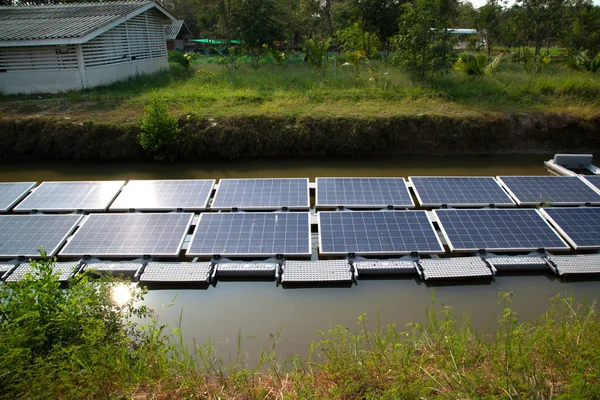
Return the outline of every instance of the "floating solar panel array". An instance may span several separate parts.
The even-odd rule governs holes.
[[[119,257],[161,256],[168,257],[174,257],[178,256],[185,237],[190,226],[193,214],[189,213],[150,213],[146,214],[95,214],[89,215],[80,228],[68,242],[60,253],[60,256]]]
[[[484,250],[489,251],[533,251],[541,249],[550,250],[569,250],[568,246],[558,235],[536,209],[442,209],[434,211],[451,251],[464,251],[468,252]]]
[[[0,183],[0,212],[6,212],[19,201],[35,186],[36,182],[10,182],[8,183]]]
[[[229,210],[233,209],[246,210],[273,210],[285,208],[292,209],[306,210],[310,208],[309,191],[309,183],[307,178],[284,178],[280,179],[223,179],[219,181],[219,185],[210,208],[217,210]]]
[[[19,211],[28,212],[32,211],[49,212],[64,212],[81,210],[84,211],[106,211],[109,206],[125,183],[125,181],[91,181],[89,182],[44,182],[32,191],[33,192],[15,207],[14,211]]]
[[[210,281],[210,274],[212,267],[211,262],[149,262],[142,273],[139,281],[142,283],[207,283]]]
[[[441,243],[426,212],[422,211],[334,211],[334,212],[319,212],[319,250],[322,255],[345,255],[349,254],[364,255],[386,255],[420,253],[424,254],[443,253],[444,251]]]
[[[78,215],[2,215],[0,218],[0,258],[29,257],[40,257],[39,251],[42,247],[49,257],[55,256],[59,248],[63,244],[67,237],[75,228],[83,216]]]
[[[259,257],[270,257],[279,255],[292,256],[307,256],[311,255],[309,212],[257,213],[243,213],[206,213],[201,215],[186,254],[192,256],[203,256],[242,257],[246,256]]]
[[[64,282],[74,275],[79,266],[80,261],[75,261],[73,262],[56,262],[52,264],[53,273],[58,274],[58,279],[60,282]],[[36,273],[35,269],[31,265],[30,263],[22,263],[4,280],[7,282],[16,282],[24,279],[27,274],[31,274],[35,275]]]
[[[352,208],[382,208],[386,207],[403,208],[411,208],[415,206],[406,184],[405,178],[316,178],[316,207],[337,207],[342,206]]]
[[[510,193],[519,205],[551,204],[558,205],[582,205],[587,204],[600,205],[600,194],[598,193],[577,176],[502,176],[497,178],[501,183]]]
[[[514,202],[510,197],[493,177],[410,177],[409,180],[412,184],[419,202],[423,207],[439,207],[443,206],[456,207],[471,207],[495,205],[496,206],[515,206]]]
[[[560,208],[545,208],[542,212],[550,217],[553,224],[557,229],[575,249],[596,249],[600,248],[600,208],[583,207],[571,208]]]
[[[182,210],[189,211],[202,210],[206,209],[213,188],[216,180],[134,180],[127,183],[123,188],[121,192],[110,207],[110,211],[125,211],[129,210],[150,211],[163,211]]]
[[[281,284],[315,283],[319,282],[324,283],[347,282],[352,282],[353,276],[348,261],[344,260],[330,260],[308,261],[299,261],[289,260],[284,263]]]

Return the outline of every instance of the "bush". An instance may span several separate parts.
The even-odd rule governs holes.
[[[140,128],[140,133],[138,137],[140,145],[146,150],[151,157],[157,160],[174,160],[175,158],[180,130],[177,119],[170,113],[165,100],[161,98],[155,93],[153,93],[149,102],[146,106],[144,116]]]
[[[488,62],[488,57],[483,54],[476,54],[466,53],[460,55],[459,58],[453,67],[456,70],[465,72],[468,75],[472,75],[481,76],[486,74],[491,75],[498,67],[502,59],[502,55],[497,56],[490,62]]]
[[[169,62],[175,63],[181,65],[186,71],[190,69],[192,63],[193,57],[193,53],[184,53],[177,51],[168,51],[168,58]]]
[[[134,307],[133,303],[142,300],[142,292],[137,292],[124,304],[116,304],[113,299],[113,289],[123,283],[101,279],[92,284],[86,275],[80,275],[71,281],[68,291],[62,288],[57,275],[53,273],[53,260],[32,262],[33,272],[19,282],[0,285],[0,376],[0,398],[65,398],[84,397],[90,394],[101,396],[101,391],[117,383],[128,367],[134,363],[133,354],[136,347],[136,339],[141,339],[132,318],[147,318],[150,312],[144,307]]]

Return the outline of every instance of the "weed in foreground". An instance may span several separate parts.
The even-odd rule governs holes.
[[[111,291],[118,282],[105,278],[92,282],[85,274],[71,281],[68,289],[63,289],[52,271],[52,261],[33,262],[34,272],[19,283],[0,285],[0,398],[124,398],[297,399],[462,398],[600,398],[600,319],[594,304],[576,304],[571,297],[556,296],[547,312],[531,323],[521,322],[511,306],[511,293],[500,293],[501,316],[484,332],[475,332],[467,315],[458,320],[450,306],[437,313],[432,302],[423,323],[411,323],[402,330],[394,325],[381,326],[378,321],[372,327],[365,314],[359,317],[357,331],[340,325],[321,334],[320,340],[311,344],[308,358],[294,357],[284,362],[277,355],[280,333],[272,338],[271,346],[262,352],[256,363],[249,364],[241,347],[241,332],[238,336],[238,352],[232,361],[224,362],[211,342],[188,346],[182,337],[181,318],[172,330],[158,323],[158,315],[139,305],[144,295],[139,291],[123,306],[111,301]],[[133,317],[142,319],[146,325],[135,325]]]

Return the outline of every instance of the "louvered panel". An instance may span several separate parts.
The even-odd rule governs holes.
[[[148,59],[166,57],[166,43],[164,33],[164,21],[156,11],[152,10],[139,15],[112,29],[83,45],[82,49],[86,67],[92,67]]]
[[[13,71],[36,70],[78,69],[76,48],[73,44],[67,46],[47,46],[4,48],[0,48],[0,70]]]

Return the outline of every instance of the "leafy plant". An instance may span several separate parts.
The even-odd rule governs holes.
[[[342,46],[346,52],[351,51],[363,51],[367,57],[372,57],[376,54],[378,49],[382,45],[376,34],[370,33],[363,28],[362,24],[357,22],[344,29],[337,31],[336,35]]]
[[[180,130],[177,119],[172,115],[167,106],[166,101],[155,93],[152,93],[150,101],[145,107],[145,112],[141,124],[138,139],[141,146],[148,152],[150,156],[157,160],[174,160],[176,153]]]
[[[193,57],[193,53],[184,53],[177,51],[168,51],[168,58],[169,62],[175,63],[181,65],[187,72],[191,68]]]
[[[464,72],[468,75],[477,75],[475,76],[491,75],[497,70],[502,59],[502,55],[493,58],[491,62],[487,62],[490,60],[486,55],[480,54],[465,53],[461,55],[453,67],[456,70]]]
[[[303,50],[306,55],[309,64],[313,66],[316,69],[321,69],[324,65],[324,59],[328,49],[331,43],[331,39],[324,40],[318,41],[314,39],[310,39],[305,42]]]
[[[594,56],[591,52],[586,50],[579,53],[567,59],[566,64],[571,67],[580,70],[588,72],[595,73],[600,69],[600,52]]]

